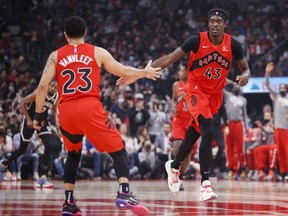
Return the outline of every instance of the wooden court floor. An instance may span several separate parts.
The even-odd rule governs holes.
[[[146,205],[150,210],[150,215],[165,216],[200,215],[198,216],[213,215],[280,215],[288,215],[288,183],[273,182],[229,181],[224,180],[218,181],[212,181],[213,188],[218,195],[218,200],[204,203],[198,201],[199,180],[184,181],[185,191],[181,191],[176,194],[170,192],[164,180],[154,181],[131,181],[131,190],[135,193],[142,203]],[[24,216],[28,215],[43,216],[48,216],[61,215],[61,209],[64,196],[62,181],[52,181],[55,185],[54,189],[36,190],[33,181],[20,181],[16,182],[0,182],[0,216]],[[77,203],[81,210],[83,216],[125,216],[132,215],[129,211],[125,211],[116,209],[114,203],[118,187],[116,181],[104,180],[87,180],[83,181],[77,181],[77,187],[75,191],[75,198],[79,200]]]

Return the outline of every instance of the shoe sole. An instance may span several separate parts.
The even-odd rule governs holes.
[[[129,210],[134,214],[138,216],[145,216],[149,214],[149,209],[144,206],[139,204],[135,205],[132,205],[125,201],[126,200],[121,199],[117,199],[115,203],[118,209],[123,210]]]
[[[81,216],[82,214],[78,212],[74,214],[70,212],[62,212],[62,216]]]
[[[169,174],[171,171],[171,162],[169,161],[168,160],[165,164],[165,168],[168,176],[167,180],[168,186],[170,190],[170,191],[174,193],[179,192],[180,188],[180,183],[179,184],[178,190],[173,187],[173,189],[171,185],[170,186],[169,178]],[[180,178],[179,181],[180,182]]]
[[[199,201],[205,202],[210,201],[217,200],[218,197],[217,194],[215,194],[210,197],[211,198],[205,199],[201,199],[201,198],[200,196]]]
[[[36,185],[37,188],[54,188],[54,185],[45,186],[43,185]]]

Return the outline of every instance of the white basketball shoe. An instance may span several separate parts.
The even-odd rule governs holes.
[[[180,171],[176,169],[172,168],[171,169],[171,164],[173,161],[174,160],[170,160],[165,163],[165,168],[168,175],[168,178],[167,178],[169,189],[174,193],[179,191],[181,182],[180,181],[179,177],[180,173]]]
[[[208,180],[204,180],[206,181],[203,181],[201,186],[200,187],[200,196],[199,200],[201,201],[205,201],[216,200],[218,196],[217,195],[217,194],[213,192],[210,181]]]

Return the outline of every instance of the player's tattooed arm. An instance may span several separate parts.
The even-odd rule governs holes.
[[[49,57],[46,63],[46,65],[43,71],[42,76],[37,89],[36,94],[36,112],[41,113],[43,109],[44,103],[47,93],[49,84],[53,79],[55,77],[56,71],[57,52],[52,52]]]
[[[43,73],[50,73],[48,72],[52,69],[50,68],[56,68],[56,58],[57,56],[55,51],[50,54],[46,63],[46,65],[43,71]]]

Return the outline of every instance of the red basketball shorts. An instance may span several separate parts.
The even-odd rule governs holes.
[[[186,118],[179,116],[176,115],[172,120],[172,136],[173,140],[183,140],[185,139],[185,135],[188,128],[191,122],[191,119],[193,118]]]
[[[186,99],[188,107],[194,121],[193,122],[192,126],[200,133],[200,131],[198,119],[199,115],[201,115],[205,118],[213,118],[214,114],[216,114],[218,111],[222,103],[223,97],[223,93],[222,91],[218,93],[212,94],[205,92],[198,88],[192,90],[190,89],[189,88],[189,92],[186,93]]]
[[[64,144],[68,151],[78,151],[82,149],[82,141],[78,140],[75,142],[74,138],[80,135],[86,135],[87,139],[93,144],[98,151],[102,152],[104,151],[108,153],[115,152],[120,150],[124,148],[124,143],[114,123],[107,114],[104,109],[100,101],[93,97],[88,97],[75,100],[67,101],[59,104],[59,120],[61,127],[64,130],[69,133],[69,136],[63,134]]]

